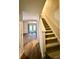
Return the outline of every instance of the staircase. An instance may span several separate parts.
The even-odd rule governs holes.
[[[54,34],[50,27],[47,23],[45,19],[43,18],[42,17],[42,21],[46,31],[45,34],[45,39],[46,51],[46,55],[47,55],[52,59],[60,59],[60,46],[57,38],[55,34],[55,32]],[[47,59],[46,57],[45,59]]]

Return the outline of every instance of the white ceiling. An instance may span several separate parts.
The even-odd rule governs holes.
[[[24,20],[29,19],[37,19],[41,13],[45,2],[45,0],[20,0],[19,3],[19,9],[20,13],[23,12],[23,19],[26,19]]]

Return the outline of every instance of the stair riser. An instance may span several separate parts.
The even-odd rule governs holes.
[[[44,33],[53,33],[53,31],[47,31]]]
[[[48,34],[50,35],[45,35],[45,38],[55,37],[55,34]]]
[[[57,39],[48,39],[50,40],[46,40],[46,44],[58,42]]]

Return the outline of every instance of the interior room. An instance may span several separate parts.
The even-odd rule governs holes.
[[[60,59],[60,15],[59,0],[19,0],[19,59]]]

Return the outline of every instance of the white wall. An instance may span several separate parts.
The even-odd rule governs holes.
[[[19,44],[20,54],[20,58],[23,52],[23,21],[19,21]]]
[[[45,44],[44,40],[45,42],[44,37],[45,32],[44,34],[45,30],[42,20],[40,18],[39,23],[39,39],[40,47],[42,55],[43,58],[45,55],[45,47],[44,42]]]
[[[23,33],[28,33],[28,22],[27,21],[23,21]]]
[[[31,15],[30,12],[27,12],[23,11],[23,20],[39,20],[39,15],[34,13],[35,12],[31,12]]]
[[[60,38],[60,31],[59,33],[60,29],[60,24],[59,11],[59,0],[46,0],[46,2],[43,9],[42,14],[41,14],[43,18],[47,19],[46,20],[53,30],[58,38]]]

